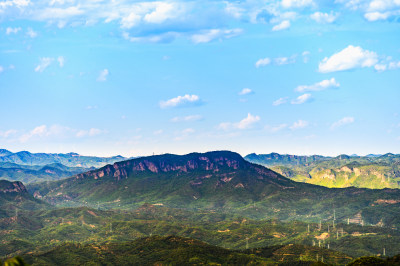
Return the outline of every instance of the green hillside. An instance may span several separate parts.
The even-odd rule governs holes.
[[[280,174],[295,181],[302,182],[335,188],[355,187],[376,189],[391,188],[400,188],[400,155],[388,154],[377,156],[353,156],[341,155],[337,157],[307,156],[281,155],[273,153],[264,155],[249,154],[245,157],[248,161],[268,167]]]
[[[6,217],[16,216],[20,212],[32,211],[44,208],[49,206],[49,205],[35,198],[28,193],[24,185],[20,182],[12,182],[4,180],[0,180],[0,219]]]

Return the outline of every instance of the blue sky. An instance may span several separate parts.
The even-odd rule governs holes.
[[[39,1],[27,0],[1,0],[0,5],[0,146],[13,151],[28,150],[34,152],[70,152],[106,156],[118,154],[132,156],[166,153],[180,154],[224,149],[236,151],[244,155],[253,152],[260,153],[321,154],[325,155],[400,152],[400,0],[345,0],[327,1],[305,0],[190,1],[62,0]]]

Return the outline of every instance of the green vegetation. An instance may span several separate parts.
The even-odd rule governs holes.
[[[148,157],[121,162],[62,180],[29,185],[28,189],[36,198],[32,197],[21,182],[0,181],[0,258],[9,258],[19,255],[34,265],[74,264],[123,264],[131,261],[165,264],[255,264],[310,265],[323,262],[343,266],[359,256],[395,256],[400,248],[400,233],[396,230],[400,226],[399,207],[400,191],[392,189],[372,190],[355,188],[335,189],[295,182],[268,169],[245,161],[240,155],[229,152],[213,152],[204,154],[190,154],[185,156],[167,155]],[[168,260],[167,255],[172,255],[172,259]]]
[[[0,163],[0,179],[5,179],[11,181],[20,181],[26,183],[31,183],[47,181],[58,180],[63,178],[68,177],[91,170],[94,168],[72,167],[65,166],[59,163],[57,163],[41,166],[43,165],[20,165],[13,163]]]
[[[333,188],[342,188],[354,186],[354,187],[375,189],[392,188],[400,188],[400,155],[387,154],[380,156],[352,156],[342,155],[337,157],[307,156],[281,155],[273,153],[264,155],[249,154],[244,158],[249,161],[268,167],[286,177],[298,182],[303,182]]]

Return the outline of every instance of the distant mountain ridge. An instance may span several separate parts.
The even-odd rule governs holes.
[[[24,183],[30,183],[57,180],[95,169],[94,167],[89,168],[77,167],[69,167],[64,165],[60,163],[54,163],[46,165],[21,165],[13,163],[7,162],[0,162],[0,179],[5,179],[11,181],[21,181]]]
[[[111,164],[118,161],[122,161],[128,159],[121,156],[106,157],[84,156],[80,155],[76,153],[68,153],[64,154],[60,153],[31,153],[27,151],[22,151],[14,153],[4,149],[0,149],[0,162],[6,162],[13,163],[21,165],[46,165],[50,164],[59,163],[71,167],[82,167],[87,168],[94,167],[96,168],[101,167],[107,164]]]
[[[246,156],[245,159],[251,162],[259,164],[268,167],[284,176],[296,181],[325,186],[330,187],[348,187],[353,186],[363,188],[381,189],[384,188],[400,188],[400,155],[389,153],[382,155],[353,156],[344,155],[340,155],[336,157],[326,157],[317,155],[311,156],[282,155],[275,153],[258,155],[253,153]]]
[[[254,163],[257,163],[265,166],[284,165],[296,165],[309,163],[319,161],[328,160],[333,157],[327,157],[319,155],[303,156],[274,153],[266,154],[261,154],[257,155],[256,153],[252,153],[245,156],[244,159]]]

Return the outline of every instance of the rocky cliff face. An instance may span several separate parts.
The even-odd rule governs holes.
[[[22,183],[22,182],[17,181],[15,182],[11,182],[4,180],[0,180],[0,193],[27,193],[27,191],[25,187]]]
[[[200,154],[198,153],[194,153],[182,156],[168,154],[141,158],[115,163],[96,170],[77,175],[76,174],[76,179],[87,178],[99,179],[105,176],[116,178],[118,180],[143,172],[156,173],[181,172],[185,173],[196,170],[209,171],[215,173],[223,169],[236,170],[240,168],[248,168],[250,164],[245,161],[238,153],[219,151]]]

